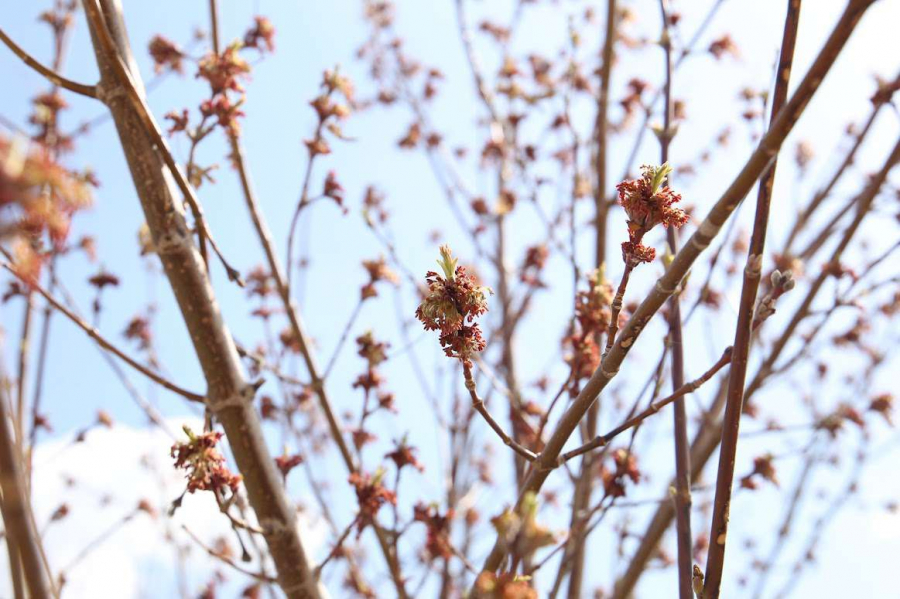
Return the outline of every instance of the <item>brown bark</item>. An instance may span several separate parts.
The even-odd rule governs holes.
[[[21,569],[31,599],[45,599],[51,596],[50,588],[46,575],[39,545],[39,538],[32,524],[29,505],[24,483],[24,474],[22,461],[16,447],[11,428],[12,416],[9,412],[9,399],[5,393],[0,398],[0,490],[2,490],[2,515],[11,553],[18,552],[17,556],[10,555],[11,566],[14,559],[20,560]]]

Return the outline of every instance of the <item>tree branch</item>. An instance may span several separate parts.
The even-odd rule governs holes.
[[[47,67],[43,65],[22,48],[15,43],[1,28],[0,31],[0,40],[28,66],[40,74],[52,83],[72,92],[91,98],[97,98],[97,91],[96,86],[77,83],[64,77]]]
[[[249,500],[264,531],[264,536],[278,573],[278,584],[290,599],[319,599],[320,593],[297,529],[295,509],[286,496],[282,482],[265,442],[258,414],[253,405],[255,390],[245,379],[233,339],[223,320],[203,261],[194,243],[177,195],[179,188],[189,199],[193,193],[160,142],[161,138],[132,81],[140,81],[136,68],[129,74],[123,65],[133,64],[119,4],[114,0],[93,0],[85,0],[85,5],[106,102],[113,116],[132,176],[154,243],[188,330],[208,386],[207,405],[224,428],[238,468],[243,477]],[[181,184],[176,188],[170,175]]]
[[[16,448],[10,425],[13,419],[9,411],[9,398],[5,392],[0,397],[0,490],[2,490],[2,514],[6,533],[17,548],[29,594],[32,599],[45,599],[51,596],[51,587],[45,571],[40,546],[40,540],[29,513],[30,507],[24,486],[23,465]]]
[[[754,226],[749,247],[735,332],[732,366],[729,377],[713,512],[703,594],[704,598],[717,599],[720,594],[738,438],[750,344],[755,316],[755,305],[761,277],[761,269],[769,218],[771,199],[777,164],[777,155],[770,168],[763,176],[759,184]],[[781,51],[777,68],[770,120],[773,124],[786,101],[800,16],[801,0],[788,0]]]
[[[49,294],[43,287],[36,283],[27,281],[23,276],[18,273],[15,267],[3,261],[0,266],[27,284],[41,295],[55,309],[61,313],[93,339],[100,347],[114,355],[145,376],[161,386],[193,402],[205,403],[205,396],[184,389],[136,361],[105,338],[95,329]]]
[[[676,532],[678,588],[679,599],[693,599],[692,578],[692,555],[693,543],[691,525],[691,493],[690,484],[691,470],[686,410],[683,399],[677,398],[673,407],[675,474],[675,486],[674,502],[676,514]],[[670,33],[667,0],[659,0],[662,28],[660,44],[664,50],[665,66],[663,129],[658,136],[660,144],[661,164],[669,162],[669,146],[676,132],[673,123],[672,83],[673,75],[672,44]],[[671,374],[673,391],[679,390],[684,383],[684,355],[682,321],[680,299],[676,293],[669,300],[669,311],[668,318],[671,353]],[[678,251],[678,235],[674,227],[667,227],[667,241],[669,250],[673,256]],[[662,185],[669,186],[668,176]]]
[[[561,464],[571,459],[607,445],[618,435],[639,425],[647,418],[666,406],[697,390],[710,379],[720,370],[730,363],[732,358],[732,348],[728,347],[716,363],[702,375],[693,381],[682,385],[671,394],[664,398],[651,403],[645,410],[627,420],[607,433],[596,437],[591,441],[574,450],[565,453],[559,456],[557,463]]]
[[[624,598],[629,596],[674,516],[673,505],[666,503],[659,507],[641,538],[641,542],[626,571],[616,583],[614,597]],[[792,317],[768,352],[767,356],[752,380],[746,387],[744,394],[745,401],[762,387],[773,372],[774,365],[793,336],[800,322],[809,315],[810,307],[830,274],[824,269],[812,284]],[[691,461],[694,466],[692,477],[693,485],[699,480],[699,474],[712,457],[721,439],[723,428],[722,421],[714,423],[714,419],[724,406],[727,388],[724,383],[716,395],[716,399],[706,413],[706,417],[691,446]],[[883,179],[879,174],[858,197],[859,205],[857,216],[847,229],[829,260],[835,261],[839,259],[858,230],[863,218],[870,210],[875,197],[886,179],[886,171]],[[900,140],[897,146],[885,166],[895,166],[900,160]]]
[[[592,403],[618,371],[622,362],[649,321],[662,305],[676,290],[698,256],[708,245],[769,164],[834,62],[862,15],[874,0],[852,0],[793,96],[732,183],[716,203],[695,233],[675,257],[669,268],[634,313],[613,348],[562,417],[524,487],[524,492],[540,490],[563,447]],[[496,543],[482,570],[491,571],[499,568],[506,551],[501,543]]]

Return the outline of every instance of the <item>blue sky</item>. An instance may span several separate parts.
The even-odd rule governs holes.
[[[307,213],[300,227],[301,244],[313,257],[298,296],[322,363],[330,356],[366,278],[359,261],[385,252],[364,225],[358,210],[365,187],[372,183],[385,192],[398,251],[405,265],[417,275],[433,267],[437,247],[429,234],[436,229],[468,263],[474,250],[452,215],[423,154],[397,151],[396,143],[413,117],[400,106],[353,115],[343,129],[358,142],[332,144],[334,152],[315,166],[314,191],[332,167],[347,191],[348,215],[322,203]],[[292,2],[222,0],[220,26],[224,40],[241,36],[256,13],[270,17],[278,29],[276,53],[256,65],[248,90],[243,139],[254,181],[283,256],[288,222],[298,196],[306,152],[302,144],[316,123],[307,102],[316,95],[322,71],[339,63],[365,96],[374,90],[355,54],[367,34],[358,1]],[[675,166],[697,156],[726,124],[733,124],[732,139],[695,178],[674,183],[700,215],[717,199],[752,147],[748,128],[736,118],[742,109],[736,93],[745,84],[768,89],[782,25],[783,2],[727,0],[706,36],[711,39],[729,30],[741,49],[741,58],[716,62],[707,55],[688,62],[676,75],[674,95],[688,99],[688,117],[671,147]],[[154,263],[137,256],[136,234],[143,219],[112,125],[107,122],[81,141],[74,163],[95,168],[102,183],[93,210],[77,218],[73,235],[96,235],[101,265],[122,278],[122,286],[105,292],[101,330],[124,345],[121,332],[130,318],[153,302],[158,304],[155,338],[165,373],[179,384],[202,393],[204,383],[168,287]],[[776,249],[788,218],[832,170],[846,124],[866,118],[873,74],[894,77],[900,58],[887,50],[900,10],[896,0],[881,0],[867,15],[786,145],[790,157],[798,140],[809,140],[817,154],[807,177],[800,180],[790,159],[780,163],[771,235]],[[876,460],[864,476],[872,487],[836,519],[821,548],[819,567],[802,581],[795,596],[839,595],[843,587],[862,595],[883,596],[890,587],[887,557],[900,541],[900,523],[877,507],[900,492],[889,458]],[[90,342],[80,331],[55,317],[44,405],[55,429],[46,442],[58,444],[94,420],[98,408],[112,413],[126,432],[146,421]],[[484,129],[473,125],[485,115],[476,100],[458,34],[452,0],[398,1],[396,28],[404,38],[408,52],[446,75],[431,111],[449,147],[482,144]],[[225,142],[218,133],[200,150],[200,163],[220,162],[216,185],[198,191],[212,230],[232,263],[245,272],[262,261],[234,175],[225,163]],[[559,357],[558,341],[568,315],[572,288],[565,261],[556,256],[547,268],[556,288],[537,297],[534,311],[519,334],[519,368],[526,383],[537,378]],[[153,73],[145,45],[156,32],[186,45],[195,27],[206,25],[206,2],[126,2],[130,38],[146,81]],[[427,463],[441,463],[434,418],[403,357],[396,357],[384,370],[403,418],[376,421],[384,443],[409,430]],[[578,15],[588,3],[567,0],[528,8],[512,47],[516,53],[541,52],[551,56],[566,38],[566,15]],[[695,340],[688,353],[688,375],[697,375],[730,341],[737,290],[730,291],[722,315],[700,314],[685,333]],[[793,81],[799,81],[843,7],[841,0],[807,0],[802,16]],[[47,85],[6,51],[0,51],[0,79],[9,83],[0,98],[0,115],[24,123],[31,99]],[[222,269],[214,268],[214,282],[228,326],[241,343],[255,345],[262,332],[243,291],[227,283]],[[861,176],[878,168],[900,130],[896,113],[885,109],[858,160],[859,169],[838,192],[847,195],[859,189]],[[47,63],[51,39],[34,19],[47,2],[3,10],[2,29]],[[646,463],[658,464],[638,498],[658,497],[669,475],[669,417],[646,426]],[[148,97],[155,115],[198,104],[205,90],[189,70],[185,78],[167,77]],[[751,533],[759,520],[773,529],[785,495],[766,488],[754,494],[739,494],[733,510]],[[614,71],[614,98],[633,75],[659,84],[661,56],[650,47],[624,56]],[[365,305],[354,332],[372,328],[400,348],[394,294],[386,290],[382,301]],[[97,74],[81,14],[64,71],[73,80],[91,82]],[[66,258],[60,276],[85,313],[93,297],[85,282],[98,268],[79,255]],[[363,367],[353,351],[344,351],[336,365],[330,390],[340,409],[359,408],[348,381]],[[607,528],[593,542],[595,584],[607,583],[623,565]],[[764,414],[799,418],[779,401],[809,388],[808,371],[759,396]],[[611,387],[611,395],[625,397],[657,360],[652,340],[628,358],[637,375]],[[181,400],[132,375],[133,382],[170,418],[192,416]],[[517,214],[510,242],[513,260],[542,234],[536,217]],[[12,370],[21,309],[19,304],[3,306],[0,323],[6,334],[2,365]],[[441,480],[437,466],[418,478],[409,477],[404,491],[431,500],[441,496]],[[430,372],[445,364],[434,339],[413,328],[414,350]],[[655,37],[658,24],[656,2],[641,0],[628,3],[642,18],[634,34]],[[864,234],[870,256],[892,242],[897,227],[873,220]],[[486,17],[508,20],[512,1],[470,2],[471,23]],[[63,122],[70,126],[105,111],[100,104],[72,96]],[[750,440],[738,456],[745,466],[762,450],[786,451],[803,441],[780,441],[774,449],[765,436]],[[673,581],[673,570],[648,573],[639,596],[661,596]],[[471,190],[492,194],[493,177],[465,163],[460,170]],[[612,145],[610,175],[618,178],[630,147],[631,132]],[[674,4],[686,13],[682,31],[692,33],[709,2]],[[849,458],[839,469],[821,471],[815,483],[834,493],[846,475]],[[873,446],[897,450],[887,427],[872,426]],[[636,299],[654,281],[653,264],[628,289]],[[637,162],[656,162],[657,143],[648,135]],[[489,44],[478,38],[477,45],[488,71],[498,63]],[[404,289],[397,300],[407,318],[415,306],[411,289]],[[497,511],[501,502],[490,492],[475,499],[485,511]],[[593,55],[599,41],[596,32],[585,32],[582,56]],[[461,380],[434,377],[434,388],[459,391]],[[593,115],[586,105],[575,107],[574,118],[584,129]],[[583,234],[577,250],[586,267],[593,241]],[[339,490],[344,470],[329,457],[322,467],[342,474],[331,481]],[[849,398],[839,385],[825,389],[826,401]],[[115,596],[126,596],[141,583],[119,581]],[[799,461],[787,459],[781,472],[786,485]],[[301,476],[293,477],[292,493],[306,499]],[[528,134],[554,145],[553,135],[537,128]],[[887,368],[870,391],[888,390]],[[638,528],[648,512],[635,509],[628,514]],[[896,339],[896,325],[878,333],[886,342]],[[174,153],[183,160],[188,146],[176,139]],[[615,282],[622,266],[613,262],[609,274]],[[698,516],[695,530],[706,529],[706,515]],[[273,430],[271,447],[276,451],[281,440]],[[751,212],[745,208],[739,216],[744,227]],[[104,513],[90,513],[102,529]],[[610,229],[624,231],[620,215]],[[486,264],[482,270],[489,283],[494,274]],[[155,439],[163,455],[169,441]],[[340,501],[346,519],[353,506]],[[744,596],[735,586],[728,596]],[[71,541],[60,536],[49,544]]]

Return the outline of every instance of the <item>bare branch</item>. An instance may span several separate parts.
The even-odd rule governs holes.
[[[49,68],[43,65],[18,45],[0,28],[0,40],[27,65],[50,81],[52,83],[72,92],[91,98],[97,98],[97,91],[96,86],[81,84],[70,80],[60,75]]]

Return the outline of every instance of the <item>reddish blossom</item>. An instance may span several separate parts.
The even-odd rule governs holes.
[[[209,53],[199,61],[196,77],[207,80],[214,94],[217,95],[227,91],[244,92],[239,80],[247,76],[250,71],[250,65],[239,55],[240,43],[236,42],[230,45],[219,54]]]
[[[99,273],[89,278],[88,283],[100,290],[107,286],[117,286],[121,283],[118,277],[105,271],[101,270]]]
[[[189,113],[187,109],[182,109],[181,114],[175,111],[171,111],[163,115],[165,119],[172,121],[172,124],[168,131],[168,135],[170,136],[177,132],[186,131],[189,123]]]
[[[291,470],[297,466],[303,463],[304,459],[302,455],[296,454],[291,455],[283,454],[285,455],[276,456],[274,460],[283,477],[287,477]]]
[[[344,207],[344,189],[337,180],[335,171],[331,170],[327,175],[324,184],[322,195],[333,200],[342,208]]]
[[[149,52],[154,63],[154,69],[156,73],[160,73],[170,69],[180,74],[183,73],[183,60],[185,56],[184,52],[175,43],[160,35],[156,35],[151,40],[148,46]]]
[[[186,425],[183,429],[188,437],[188,442],[177,442],[172,446],[171,455],[175,460],[175,467],[186,470],[187,489],[191,494],[198,490],[209,490],[220,494],[227,487],[235,494],[242,476],[232,474],[225,464],[225,458],[215,447],[223,435],[219,432],[209,432],[197,435]]]
[[[735,58],[739,58],[740,54],[738,47],[729,34],[725,34],[714,40],[710,45],[708,50],[717,60],[726,55],[730,55]]]
[[[201,102],[200,110],[204,117],[215,117],[218,125],[224,128],[232,135],[236,136],[240,134],[240,125],[237,119],[246,115],[240,108],[244,101],[242,96],[237,102],[233,102],[225,93],[218,93],[212,99]]]
[[[385,458],[390,459],[394,462],[398,470],[402,470],[405,466],[410,466],[420,471],[424,471],[424,466],[418,460],[415,454],[417,450],[413,447],[408,445],[405,438],[396,444],[395,450],[385,455]]]
[[[364,260],[362,264],[371,279],[361,288],[361,298],[363,300],[374,297],[378,295],[375,285],[380,282],[386,282],[396,286],[399,282],[399,276],[389,268],[383,256],[375,260]]]
[[[141,350],[146,350],[151,347],[152,339],[152,333],[149,320],[145,317],[139,315],[132,318],[129,322],[123,334],[128,339],[137,341]]]
[[[429,560],[451,558],[453,554],[450,538],[450,528],[454,514],[452,508],[442,515],[436,505],[426,505],[419,503],[414,506],[414,520],[425,524],[427,531],[426,535],[425,552]]]
[[[246,32],[243,42],[245,47],[258,49],[262,52],[272,52],[276,49],[274,41],[275,29],[270,20],[266,17],[258,15],[254,17],[254,25]]]
[[[628,218],[629,241],[622,244],[623,258],[626,263],[638,264],[642,262],[652,262],[656,251],[641,244],[643,236],[656,225],[661,223],[665,227],[673,226],[680,227],[689,219],[684,211],[674,206],[682,197],[667,187],[662,187],[663,182],[672,169],[667,164],[657,167],[646,165],[642,167],[642,178],[620,182],[617,186],[619,204],[624,208]]]
[[[437,330],[441,332],[440,342],[447,356],[460,359],[467,363],[472,354],[483,350],[486,344],[478,324],[465,324],[473,323],[474,319],[488,311],[486,294],[491,293],[490,289],[479,285],[473,276],[467,274],[465,267],[457,266],[448,246],[442,246],[440,251],[442,258],[438,262],[442,269],[444,276],[430,270],[426,275],[428,290],[416,312],[416,317],[423,323],[425,330]]]
[[[348,481],[354,488],[356,493],[359,509],[357,520],[357,536],[361,535],[366,526],[372,524],[380,508],[386,503],[396,505],[396,494],[382,485],[383,471],[378,470],[374,476],[369,474],[354,472],[349,476]]]

